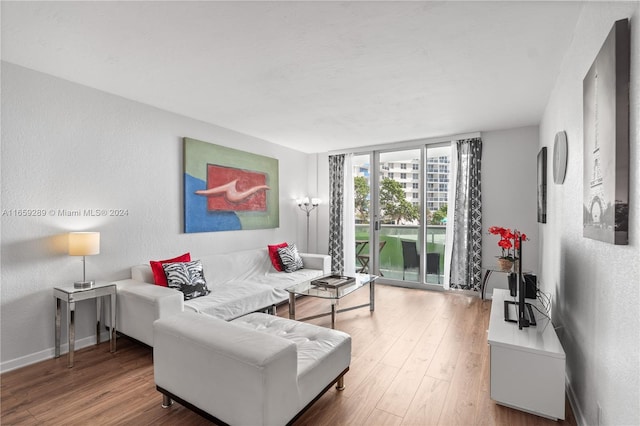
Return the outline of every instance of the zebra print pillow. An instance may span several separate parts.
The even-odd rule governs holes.
[[[187,300],[206,295],[210,293],[207,287],[203,272],[203,267],[200,260],[188,262],[179,262],[162,264],[165,273],[167,278],[168,287],[176,289],[184,293],[184,300]]]
[[[278,254],[282,263],[284,271],[288,273],[296,271],[304,267],[303,262],[298,252],[297,248],[295,244],[291,244],[290,246],[278,248]]]

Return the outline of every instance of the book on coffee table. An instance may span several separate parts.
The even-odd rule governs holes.
[[[347,276],[337,275],[329,275],[331,276],[322,277],[311,281],[311,285],[318,287],[329,288],[337,288],[354,282],[356,278]]]

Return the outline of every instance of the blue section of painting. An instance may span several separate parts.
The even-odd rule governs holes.
[[[240,220],[234,212],[211,212],[207,210],[207,197],[194,194],[198,190],[206,189],[206,183],[202,180],[185,173],[184,175],[185,189],[185,209],[184,213],[185,227],[185,233],[210,232],[222,231],[241,230],[242,228]]]

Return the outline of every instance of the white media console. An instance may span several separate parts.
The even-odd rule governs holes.
[[[518,300],[510,296],[508,290],[494,288],[488,335],[488,342],[490,346],[490,397],[500,404],[552,419],[565,419],[565,353],[550,320],[534,309],[537,326],[520,329],[516,323],[505,321],[504,310],[504,300]],[[538,307],[544,312],[538,300],[527,299],[528,303]]]

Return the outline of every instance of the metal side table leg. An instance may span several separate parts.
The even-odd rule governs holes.
[[[487,269],[484,276],[483,280],[481,284],[481,300],[484,300],[485,297],[484,296],[486,288],[486,284],[491,274],[491,269]]]
[[[116,322],[116,308],[117,310],[116,303],[117,303],[116,298],[116,292],[114,291],[110,296],[110,323],[111,327],[109,331],[110,345],[110,352],[116,352],[116,347],[117,343],[116,338],[116,331],[117,327]]]
[[[60,358],[60,351],[61,329],[61,299],[54,296],[56,304],[55,319],[55,358]]]
[[[95,300],[96,306],[96,345],[100,344],[101,325],[102,307],[102,298],[100,297],[96,297],[96,302]]]
[[[74,366],[74,357],[75,335],[75,302],[70,299],[67,303],[68,334],[68,347],[69,345],[68,354],[68,367],[71,368]]]

